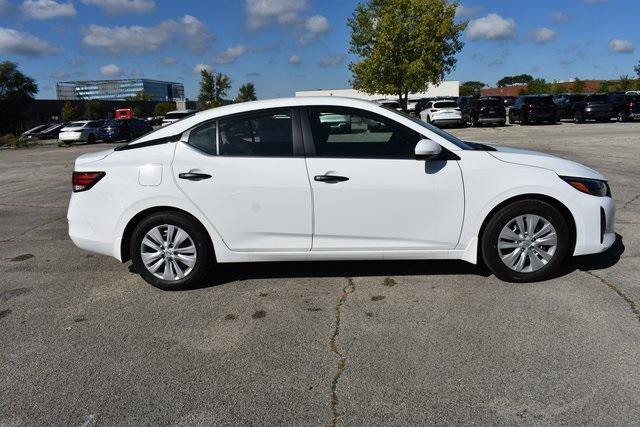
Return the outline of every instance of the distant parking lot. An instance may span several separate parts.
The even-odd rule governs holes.
[[[108,145],[45,146],[19,150],[0,150],[0,379],[0,425],[69,424],[73,425],[154,424],[489,424],[634,424],[640,417],[640,133],[640,123],[594,123],[452,129],[460,138],[539,150],[581,162],[608,175],[617,205],[616,228],[620,239],[607,254],[575,260],[560,278],[538,284],[508,284],[486,274],[483,269],[460,262],[405,261],[401,262],[334,262],[228,265],[221,268],[209,287],[184,292],[166,293],[153,288],[114,259],[80,252],[67,237],[66,214],[74,158],[83,153],[104,149]]]

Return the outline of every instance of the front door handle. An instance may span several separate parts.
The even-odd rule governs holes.
[[[189,172],[187,173],[181,173],[177,176],[181,179],[184,179],[194,181],[198,181],[212,178],[212,176],[208,174],[202,173]]]
[[[348,177],[333,175],[315,175],[314,180],[318,182],[335,183],[347,181],[350,179]]]

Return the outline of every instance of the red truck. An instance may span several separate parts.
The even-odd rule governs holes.
[[[116,109],[115,112],[115,119],[130,119],[134,118],[133,110],[129,108],[124,108],[126,109]]]

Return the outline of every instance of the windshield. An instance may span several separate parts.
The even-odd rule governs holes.
[[[444,102],[438,102],[434,103],[434,108],[457,108],[458,106],[456,102],[452,101],[448,101]]]
[[[587,97],[587,102],[609,102],[609,98],[608,95],[591,95]]]
[[[526,98],[526,102],[533,105],[540,106],[551,106],[555,105],[551,97],[529,97],[531,98]]]
[[[432,125],[413,116],[401,111],[395,110],[389,110],[396,114],[408,119],[415,123],[445,139],[460,148],[464,150],[478,150],[478,148],[466,142],[461,140],[454,136]]]
[[[76,122],[72,122],[67,126],[72,127],[82,127],[84,126],[86,122],[84,121],[74,121]]]
[[[113,119],[108,122],[108,126],[113,127],[118,127],[123,126],[126,124],[127,120],[119,119]]]
[[[480,106],[485,107],[499,107],[503,105],[503,103],[498,99],[486,99],[484,100],[480,100],[479,102]]]

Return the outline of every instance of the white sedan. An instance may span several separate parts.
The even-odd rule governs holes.
[[[58,137],[60,141],[69,142],[77,142],[81,141],[91,144],[96,142],[99,128],[105,125],[105,121],[99,120],[92,121],[86,120],[88,121],[77,121],[69,123],[67,126],[61,129]]]
[[[570,256],[603,252],[614,243],[614,205],[605,176],[581,164],[540,153],[463,141],[416,118],[366,101],[333,97],[308,97],[240,103],[203,111],[117,148],[83,155],[76,160],[68,216],[70,238],[78,247],[125,261],[132,260],[135,270],[150,284],[170,291],[207,283],[212,266],[216,263],[311,260],[461,259],[474,264],[482,260],[499,278],[510,281],[535,281],[551,277]],[[351,126],[337,127],[322,118],[339,116]]]
[[[420,113],[421,119],[435,126],[450,125],[460,126],[462,123],[462,119],[461,110],[455,100],[439,100],[437,101],[431,101],[426,104],[424,109]]]

